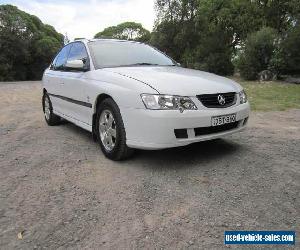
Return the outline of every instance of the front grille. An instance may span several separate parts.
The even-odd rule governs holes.
[[[227,92],[229,93],[225,93],[209,94],[197,95],[197,97],[205,107],[212,108],[224,108],[229,107],[235,104],[236,102],[236,93],[234,92]],[[222,96],[225,98],[225,102],[224,104],[220,104],[217,97]]]
[[[195,132],[195,136],[198,136],[210,134],[223,132],[229,130],[234,129],[238,127],[238,121],[237,121],[233,123],[230,123],[218,126],[204,127],[195,128],[194,130]]]

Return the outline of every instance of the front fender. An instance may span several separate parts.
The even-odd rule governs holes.
[[[140,94],[145,93],[150,93],[157,94],[158,92],[149,86],[137,80],[133,79],[117,74],[111,72],[107,72],[103,70],[97,70],[85,75],[89,83],[88,94],[90,98],[91,103],[93,104],[93,108],[96,109],[97,100],[98,96],[104,94],[110,96],[117,104],[121,108],[126,108],[145,109],[144,105],[140,96]]]

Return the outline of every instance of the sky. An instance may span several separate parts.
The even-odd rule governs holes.
[[[152,32],[155,17],[154,4],[154,0],[72,0],[13,0],[9,1],[5,0],[0,0],[0,4],[11,4],[28,13],[38,16],[44,23],[52,25],[59,32],[63,34],[67,33],[68,36],[71,40],[77,37],[92,38],[96,33],[102,31],[105,27],[116,25],[125,21],[132,21],[140,23],[148,30]]]

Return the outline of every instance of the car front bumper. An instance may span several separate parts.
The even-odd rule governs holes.
[[[229,108],[217,109],[208,108],[199,110],[187,110],[181,113],[177,110],[155,110],[126,108],[121,108],[121,112],[126,132],[127,144],[129,147],[143,149],[159,149],[183,146],[196,142],[215,139],[243,130],[245,128],[250,112],[250,107],[248,101],[247,103],[230,107]],[[201,133],[201,135],[197,135],[197,129],[205,128],[205,131],[211,129],[211,121],[212,117],[217,116],[227,115],[230,114],[236,114],[236,127],[228,129],[224,131],[212,132],[210,130],[209,134]],[[175,129],[186,130],[188,137],[186,138],[176,138],[175,133]]]

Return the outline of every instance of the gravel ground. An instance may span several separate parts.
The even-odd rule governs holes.
[[[104,157],[98,145],[92,139],[91,134],[67,122],[57,127],[47,127],[41,111],[41,88],[39,82],[25,82],[21,83],[0,83],[0,249],[101,249],[225,249],[230,248],[241,249],[241,246],[224,246],[224,230],[296,230],[296,246],[281,246],[277,249],[300,249],[299,238],[300,200],[300,109],[283,112],[253,113],[247,130],[224,139],[194,144],[186,147],[159,151],[139,151],[132,159],[122,162],[113,162]],[[247,246],[242,249],[257,249],[262,247]],[[276,249],[276,245],[264,248]]]

